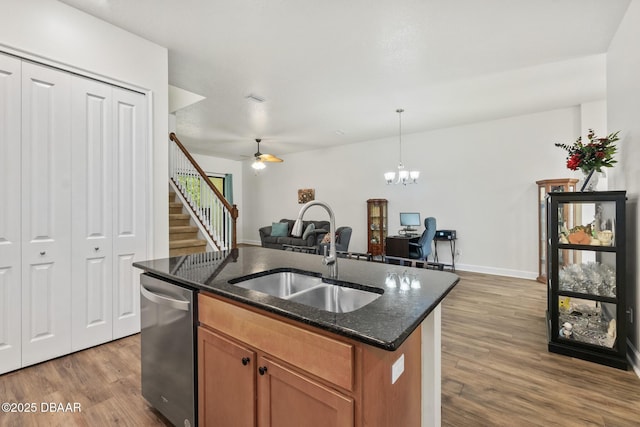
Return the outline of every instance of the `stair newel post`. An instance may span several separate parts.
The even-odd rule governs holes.
[[[231,211],[232,227],[232,249],[237,249],[237,236],[236,229],[237,231],[236,223],[239,213],[236,205],[234,204],[232,207]]]

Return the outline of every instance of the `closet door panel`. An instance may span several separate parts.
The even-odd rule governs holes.
[[[112,235],[112,202],[113,152],[112,91],[111,86],[91,80],[75,77],[72,81],[72,168],[73,183],[72,196],[72,322],[72,350],[75,351],[109,341],[112,337]]]
[[[29,63],[22,62],[22,170],[21,175],[22,205],[22,361],[24,366],[69,353],[71,346],[70,321],[70,240],[71,229],[70,95],[70,74]]]
[[[21,238],[20,227],[21,199],[19,182],[21,170],[20,165],[21,154],[20,149],[21,132],[20,125],[21,115],[20,111],[21,101],[21,61],[12,57],[0,54],[0,374],[17,369],[21,366],[21,335],[20,331],[21,317],[20,301],[21,263]]]
[[[139,332],[140,328],[139,301],[139,271],[130,265],[135,261],[146,259],[146,217],[145,208],[146,194],[145,190],[146,172],[145,152],[147,143],[146,126],[147,117],[145,96],[134,92],[113,88],[114,104],[114,172],[113,226],[114,234],[114,294],[113,299],[114,339]]]

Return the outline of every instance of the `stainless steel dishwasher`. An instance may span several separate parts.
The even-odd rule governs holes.
[[[141,349],[142,395],[148,402],[176,426],[193,427],[197,426],[196,413],[195,352],[194,291],[145,274],[141,274]]]

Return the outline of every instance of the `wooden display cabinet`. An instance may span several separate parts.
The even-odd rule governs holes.
[[[551,179],[536,181],[538,188],[537,196],[538,200],[539,248],[539,254],[538,263],[539,273],[536,281],[543,283],[547,283],[548,258],[547,255],[547,228],[546,197],[548,193],[555,192],[575,192],[578,179],[568,178]],[[568,221],[569,212],[563,212],[565,222]]]
[[[379,256],[385,254],[385,243],[387,235],[388,221],[387,206],[389,202],[385,199],[369,199],[367,202],[367,208],[368,252],[373,256]]]

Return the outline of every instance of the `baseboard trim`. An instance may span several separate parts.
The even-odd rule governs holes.
[[[244,239],[240,242],[237,243],[240,243],[249,245],[260,246],[261,246],[261,241],[259,240],[248,240]]]
[[[502,276],[512,277],[526,279],[536,280],[538,275],[536,272],[532,272],[508,269],[497,268],[473,265],[461,264],[456,264],[456,270]]]

